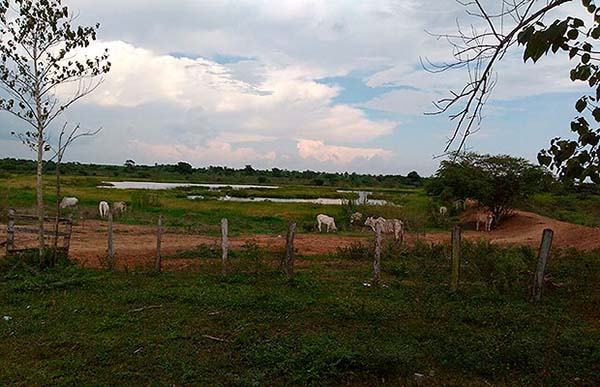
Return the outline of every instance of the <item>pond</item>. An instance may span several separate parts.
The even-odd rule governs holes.
[[[248,189],[276,189],[280,187],[276,186],[251,185],[237,184],[211,184],[181,183],[146,182],[144,181],[122,181],[120,182],[102,182],[103,185],[100,185],[99,188],[126,189],[139,189],[164,190],[185,187],[194,187],[207,188],[211,190],[216,190],[229,187],[235,190]]]
[[[348,201],[347,199],[335,198],[321,198],[311,199],[289,198],[279,198],[257,197],[246,198],[240,197],[223,196],[216,199],[220,201],[239,202],[262,202],[285,203],[306,203],[322,205],[341,205]],[[394,205],[384,200],[366,199],[367,200],[362,202],[359,204],[376,205]],[[187,199],[196,200],[201,200],[205,197],[198,195],[189,195]]]

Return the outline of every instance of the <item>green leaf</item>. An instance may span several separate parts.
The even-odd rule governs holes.
[[[577,101],[577,102],[575,106],[576,110],[580,113],[584,111],[585,110],[587,106],[587,102],[584,96]]]
[[[581,59],[582,63],[586,64],[590,62],[591,57],[589,53],[586,53],[582,55]]]

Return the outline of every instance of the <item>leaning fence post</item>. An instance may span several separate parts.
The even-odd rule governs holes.
[[[294,276],[294,241],[297,223],[293,222],[289,222],[286,240],[286,253],[284,267],[284,271],[289,280]]]
[[[113,215],[111,211],[109,211],[108,216],[108,254],[107,258],[108,262],[108,270],[111,271],[114,269],[114,261],[113,238]]]
[[[158,273],[162,272],[161,271],[161,248],[162,226],[162,215],[159,215],[158,219],[157,232],[156,256],[155,265],[155,271]]]
[[[6,249],[7,254],[14,249],[14,231],[15,221],[14,219],[15,213],[14,209],[9,209],[8,214],[7,234]]]
[[[377,223],[375,230],[375,250],[374,254],[373,273],[374,273],[372,281],[373,284],[378,284],[380,281],[380,270],[381,272],[380,263],[381,259],[382,239],[382,235],[381,224]]]
[[[454,292],[458,290],[459,283],[460,279],[460,271],[461,249],[461,230],[460,226],[455,226],[452,231],[452,265],[451,286],[451,290]]]
[[[534,276],[534,282],[532,296],[532,301],[537,304],[541,298],[542,289],[544,278],[545,271],[547,262],[551,248],[554,232],[550,229],[545,229],[542,235],[542,239],[538,255],[538,262],[537,269]]]
[[[224,217],[221,221],[221,228],[222,240],[221,244],[222,250],[222,274],[225,275],[227,270],[228,252],[229,243],[228,240],[228,220]]]

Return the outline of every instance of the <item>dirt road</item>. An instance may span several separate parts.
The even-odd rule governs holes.
[[[517,211],[513,217],[507,220],[498,228],[490,232],[477,232],[469,229],[463,233],[464,237],[469,240],[484,239],[503,244],[520,244],[538,246],[543,229],[550,228],[555,232],[554,247],[572,247],[585,250],[600,248],[600,229],[582,226],[559,221],[528,212]],[[116,224],[114,228],[115,232],[114,243],[118,266],[139,267],[150,267],[154,259],[156,240],[154,227]],[[87,221],[84,226],[75,226],[71,244],[71,256],[79,261],[84,267],[98,267],[106,254],[106,223],[98,221]],[[359,242],[368,242],[369,234],[365,233],[365,237],[339,236],[335,234],[301,234],[296,237],[295,246],[299,254],[307,256],[333,252],[340,248]],[[192,249],[202,244],[218,246],[220,238],[179,233],[168,229],[163,235],[162,250],[164,256],[174,255],[178,252]],[[269,250],[283,250],[285,242],[285,235],[276,236],[260,235],[244,235],[229,239],[232,249],[239,248],[248,241],[252,241]],[[439,243],[449,240],[450,232],[419,235],[408,235],[407,239],[409,243],[417,238],[433,243]],[[174,268],[188,265],[189,260],[165,260],[165,266]],[[5,240],[4,226],[0,233],[0,240]]]

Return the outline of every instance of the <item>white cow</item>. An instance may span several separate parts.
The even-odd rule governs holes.
[[[125,212],[127,208],[127,204],[124,202],[114,202],[113,205],[113,214],[118,215],[120,215],[124,213]]]
[[[352,214],[350,218],[350,223],[353,224],[357,224],[361,222],[363,217],[363,214],[359,212],[356,212]]]
[[[101,218],[105,218],[107,217],[110,210],[109,205],[106,201],[103,201],[99,202],[99,210],[100,216]]]
[[[491,231],[491,226],[493,222],[493,215],[490,213],[478,213],[476,216],[476,230],[479,231],[479,227],[480,223],[483,223],[484,227],[484,231]]]
[[[370,217],[365,221],[365,225],[372,228],[375,232],[377,229],[377,227],[381,227],[382,232],[385,233],[394,234],[395,239],[402,242],[404,237],[404,224],[401,220],[397,219],[391,219],[387,220],[381,217],[377,218]]]
[[[335,219],[332,217],[322,214],[318,214],[317,217],[318,229],[320,233],[322,230],[322,224],[326,225],[327,227],[327,231],[328,233],[331,229],[333,231],[337,231],[337,228],[335,224]]]
[[[442,216],[446,216],[448,213],[448,208],[444,206],[441,206],[439,209],[439,214]]]
[[[60,204],[60,208],[63,209],[70,207],[76,207],[78,204],[78,199],[74,197],[64,197],[61,202]]]

